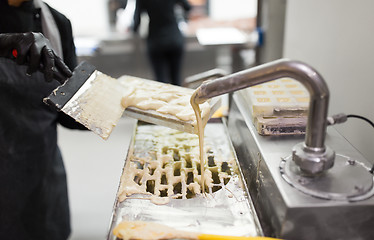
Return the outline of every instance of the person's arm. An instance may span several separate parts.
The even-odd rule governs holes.
[[[70,20],[67,20],[66,26],[63,31],[65,32],[60,34],[63,36],[68,36],[63,39],[60,41],[64,41],[63,48],[63,56],[65,64],[68,66],[71,71],[73,71],[78,64],[76,52],[76,48],[74,42],[71,23],[70,24]],[[62,32],[62,31],[63,30],[59,31]]]
[[[60,82],[64,82],[68,77],[72,76],[72,73],[59,56],[57,56],[50,46],[48,38],[47,40],[42,33],[28,32],[26,33],[8,33],[0,34],[0,57],[14,59],[17,64],[29,66],[27,67],[26,74],[30,75],[38,70],[44,73],[45,79],[48,83],[54,79]]]
[[[60,33],[61,41],[63,52],[63,56],[65,64],[69,67],[72,72],[77,65],[76,47],[75,47],[73,35],[71,21],[63,15],[54,9],[50,7],[50,10],[55,20],[57,26]],[[57,118],[58,123],[64,127],[71,129],[88,130],[85,126],[75,121],[73,118],[61,111],[58,114],[58,120]]]
[[[184,15],[183,16],[185,21],[188,22],[189,18],[189,14],[192,8],[192,7],[188,1],[189,0],[177,0],[177,4],[178,4],[182,7],[184,11]]]
[[[142,1],[140,0],[136,0],[136,5],[133,19],[133,23],[132,30],[136,33],[137,33],[140,25],[141,19],[141,14],[143,10],[142,9]]]

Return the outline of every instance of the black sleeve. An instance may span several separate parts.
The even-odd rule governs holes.
[[[134,32],[137,32],[140,25],[141,20],[142,6],[141,0],[136,0],[136,4],[133,20],[133,25],[132,27]]]
[[[65,64],[69,67],[72,72],[77,65],[77,61],[76,50],[72,34],[72,27],[70,22],[67,18],[67,21],[66,28],[63,30],[67,32],[62,35],[64,35],[68,37],[64,38],[61,36],[63,42],[63,55]]]
[[[48,6],[54,18],[60,33],[61,41],[63,52],[63,56],[65,64],[73,71],[77,64],[77,59],[75,46],[73,36],[71,22],[65,16],[54,9]],[[59,112],[57,121],[63,126],[72,129],[87,130],[87,128],[82,125],[69,116],[62,112]]]
[[[71,23],[69,19],[65,17],[65,16],[54,9],[48,6],[50,9],[51,13],[53,16],[60,33],[61,41],[63,52],[63,57],[65,64],[69,67],[72,72],[77,65],[77,59],[75,46],[73,36]]]

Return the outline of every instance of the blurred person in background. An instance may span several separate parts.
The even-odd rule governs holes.
[[[71,25],[70,21],[63,15],[39,0],[0,0],[0,160],[0,239],[5,240],[11,239],[26,240],[66,240],[70,234],[70,219],[66,176],[61,154],[57,144],[57,122],[68,128],[85,130],[85,128],[66,115],[53,110],[43,103],[43,98],[49,95],[60,83],[56,79],[62,82],[71,75],[71,71],[77,64]]]
[[[115,25],[118,19],[117,18],[117,14],[118,10],[123,9],[125,9],[127,5],[128,1],[129,0],[108,0],[108,7],[109,13],[108,11],[109,21],[110,25],[113,26]]]
[[[156,80],[160,82],[169,83],[176,85],[181,85],[181,72],[184,49],[184,44],[185,40],[183,35],[178,26],[178,22],[175,13],[175,8],[178,4],[184,9],[186,17],[191,9],[191,6],[187,0],[136,0],[136,6],[134,16],[133,32],[138,32],[141,20],[141,14],[144,12],[148,13],[149,19],[147,42],[147,52]]]

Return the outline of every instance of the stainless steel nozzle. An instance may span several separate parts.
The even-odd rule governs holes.
[[[312,175],[318,174],[332,167],[334,162],[335,154],[330,148],[325,147],[324,143],[326,133],[329,92],[328,88],[323,78],[318,72],[308,65],[299,61],[294,61],[285,59],[281,59],[245,70],[213,80],[204,82],[196,91],[195,102],[202,103],[211,98],[217,96],[280,78],[285,77],[290,77],[300,82],[306,87],[310,94],[310,99],[308,120],[306,130],[305,142],[301,144],[296,145],[293,150],[293,159],[300,169],[306,173]]]

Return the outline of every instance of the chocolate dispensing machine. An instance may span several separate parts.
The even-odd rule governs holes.
[[[173,199],[154,216],[158,207],[148,203],[129,199],[121,203],[118,199],[114,207],[111,230],[123,217],[132,220],[142,220],[163,221],[175,225],[177,220],[171,220],[170,213],[175,217],[179,212],[181,221],[191,220],[187,227],[209,226],[222,224],[221,229],[230,229],[234,232],[247,226],[254,226],[250,233],[287,239],[303,240],[328,239],[353,239],[357,240],[374,239],[374,197],[373,175],[371,169],[371,162],[366,159],[343,137],[332,127],[328,126],[328,116],[329,90],[322,76],[310,66],[301,62],[282,59],[205,82],[198,87],[195,102],[202,103],[209,99],[228,93],[233,93],[230,99],[230,108],[227,118],[223,123],[225,130],[221,133],[213,129],[213,139],[217,140],[228,134],[228,146],[232,148],[239,168],[243,184],[237,184],[231,180],[226,181],[242,186],[247,194],[247,198],[236,188],[230,191],[249,203],[242,206],[243,202],[223,195],[217,192],[212,201],[202,205],[200,200],[188,199],[182,193],[180,199]],[[309,104],[304,125],[304,134],[281,134],[286,132],[301,133],[301,128],[293,128],[293,123],[289,124],[283,129],[275,124],[270,124],[279,134],[263,136],[253,120],[253,113],[246,88],[283,78],[291,78],[304,86],[309,93]],[[197,171],[173,167],[174,173],[178,172],[177,176],[171,172],[169,177],[179,178],[181,189],[190,190],[189,185],[192,179],[197,179]],[[210,162],[207,167],[217,179],[216,189],[226,188],[220,183],[225,181],[220,174],[226,171],[223,166],[209,168]],[[187,166],[188,161],[184,163],[178,163],[183,157],[180,150],[176,158],[176,149],[169,148],[174,159],[173,165]],[[173,186],[162,185],[162,181],[155,180],[161,189],[160,194],[166,196],[173,193]],[[147,163],[142,162],[136,170],[144,176],[150,176]],[[200,215],[211,216],[210,225],[201,221]],[[146,185],[140,179],[136,176],[138,186]],[[140,138],[138,146],[146,146],[145,141]],[[215,128],[213,124],[207,123],[207,130]],[[129,148],[137,152],[136,142]],[[185,174],[187,181],[178,177]],[[281,115],[282,109],[273,109]],[[115,239],[110,232],[108,239]],[[174,194],[183,191],[174,189]],[[226,221],[216,216],[225,216]],[[234,223],[239,223],[238,228],[234,228]],[[232,209],[223,214],[224,209]],[[160,171],[166,173],[161,165]],[[138,138],[144,133],[138,133]]]
[[[306,64],[297,61],[279,60],[246,70],[202,84],[197,97],[200,101],[228,92],[235,91],[230,108],[227,125],[230,137],[237,155],[240,166],[263,230],[266,235],[271,235],[287,239],[374,239],[374,229],[371,225],[374,221],[374,199],[373,176],[370,170],[371,163],[366,159],[352,146],[333,127],[327,127],[327,114],[329,98],[329,93],[327,85],[319,73]],[[299,136],[263,136],[259,135],[253,123],[245,92],[238,90],[283,77],[289,77],[298,81],[304,85],[310,94],[309,110],[304,141]]]

